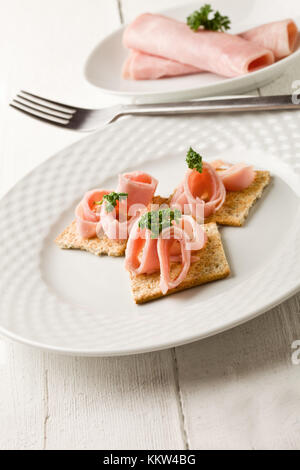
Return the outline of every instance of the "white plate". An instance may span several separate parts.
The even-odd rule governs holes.
[[[105,92],[138,102],[175,100],[234,93],[242,93],[262,86],[278,77],[283,73],[287,66],[299,57],[300,53],[299,49],[290,56],[270,66],[247,75],[231,79],[225,78],[209,73],[202,73],[194,75],[156,80],[149,80],[139,81],[125,80],[121,78],[121,69],[128,52],[122,45],[122,37],[124,28],[122,27],[99,43],[89,57],[85,66],[85,75],[88,81]],[[228,15],[232,21],[232,32],[237,33],[256,25],[275,20],[291,17],[300,25],[299,17],[300,13],[300,3],[290,0],[283,1],[275,0],[243,0],[242,6],[240,0],[214,0],[213,7]],[[162,12],[167,15],[183,21],[193,11],[199,8],[199,2],[185,5]]]
[[[203,338],[248,320],[277,304],[300,288],[300,215],[299,211],[300,165],[300,112],[275,112],[270,113],[199,117],[149,118],[125,118],[65,149],[37,168],[14,187],[0,203],[0,333],[25,343],[50,350],[81,355],[107,355],[128,354],[165,348]],[[199,287],[141,306],[135,305],[131,297],[128,275],[123,266],[124,260],[105,257],[100,258],[84,252],[59,250],[52,240],[73,220],[75,205],[85,191],[94,187],[115,188],[118,173],[131,169],[141,169],[149,172],[159,179],[158,194],[168,195],[181,179],[185,168],[185,150],[191,145],[200,151],[208,160],[215,157],[236,161],[250,162],[273,173],[273,182],[257,205],[243,228],[223,227],[221,233],[233,274],[229,278]]]

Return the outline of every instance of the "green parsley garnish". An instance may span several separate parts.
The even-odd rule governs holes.
[[[164,209],[153,211],[148,212],[142,215],[140,219],[138,224],[141,229],[148,229],[152,232],[151,234],[151,238],[157,238],[164,228],[168,228],[172,225],[172,221],[178,222],[182,215],[181,211],[178,209],[172,209],[166,208],[168,209]]]
[[[186,162],[189,168],[191,169],[195,169],[200,173],[202,173],[202,156],[193,150],[192,147],[190,147],[187,153],[186,160]]]
[[[117,201],[118,200],[120,200],[120,196],[122,198],[126,198],[128,197],[128,193],[120,193],[112,192],[108,194],[103,196],[103,199],[100,201],[95,202],[96,205],[100,205],[104,202],[106,203],[105,205],[105,209],[107,213],[112,212],[115,207],[116,207]]]
[[[187,24],[192,30],[197,31],[201,26],[201,29],[224,32],[226,30],[230,29],[231,20],[226,16],[222,16],[219,11],[215,11],[214,15],[212,14],[214,11],[210,4],[206,4],[199,9],[200,10],[195,10],[192,14],[187,17]]]

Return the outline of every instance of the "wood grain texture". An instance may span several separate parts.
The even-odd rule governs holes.
[[[299,412],[300,392],[300,381],[299,366],[292,365],[291,358],[292,351],[291,345],[294,340],[300,338],[299,296],[287,301],[279,307],[256,319],[230,331],[176,350],[179,370],[179,378],[189,446],[192,449],[273,449],[294,450],[299,449],[300,437],[300,416]]]
[[[45,381],[44,356],[40,351],[25,347],[20,344],[14,343],[0,338],[0,419],[1,423],[0,430],[0,449],[5,450],[9,449],[16,450],[22,449],[27,450],[38,449],[42,449],[44,444],[45,389]]]
[[[77,358],[51,355],[47,356],[45,365],[48,377],[48,416],[46,434],[46,449],[184,449],[184,442],[182,437],[180,409],[177,394],[172,354],[170,350],[162,352],[119,358]]]

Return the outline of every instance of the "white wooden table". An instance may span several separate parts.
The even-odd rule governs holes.
[[[67,357],[44,353],[0,338],[0,449],[6,449],[237,449],[300,449],[300,363],[300,354],[292,349],[293,342],[300,339],[300,296],[296,296],[268,313],[240,327],[200,342],[161,352],[113,359]],[[84,62],[92,47],[104,36],[123,22],[131,19],[139,12],[167,7],[181,2],[174,0],[45,0],[0,0],[0,104],[0,186],[2,195],[22,176],[50,155],[84,136],[39,123],[7,107],[9,98],[22,88],[59,100],[84,106],[99,107],[114,101],[85,82],[82,71]],[[269,94],[290,92],[292,80],[300,78],[300,62],[277,81],[253,93]]]

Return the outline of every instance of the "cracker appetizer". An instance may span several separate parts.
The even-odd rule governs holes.
[[[265,171],[255,171],[252,166],[240,163],[234,165],[218,160],[209,163],[202,161],[202,156],[190,148],[186,157],[188,168],[183,180],[169,198],[155,196],[158,181],[149,174],[139,171],[120,174],[116,191],[97,189],[88,191],[77,206],[75,212],[76,219],[57,237],[56,242],[59,247],[69,249],[81,249],[97,255],[125,256],[125,268],[129,271],[131,287],[134,301],[138,304],[209,282],[225,278],[231,273],[225,254],[217,224],[237,226],[243,225],[251,207],[260,196],[270,181],[270,173]]]
[[[270,183],[270,174],[266,171],[255,171],[252,166],[241,163],[232,165],[221,160],[217,160],[210,163],[203,162],[201,156],[191,148],[190,148],[187,154],[186,161],[189,168],[186,173],[184,179],[174,192],[170,199],[170,207],[177,207],[186,213],[189,212],[192,216],[198,220],[204,219],[206,223],[211,222],[215,222],[222,225],[239,226],[243,225],[255,201],[261,197],[264,189]]]
[[[202,284],[227,277],[231,272],[226,258],[219,233],[215,223],[204,225],[198,224],[192,216],[183,215],[178,209],[161,209],[144,213],[139,220],[135,222],[129,237],[125,257],[125,268],[130,272],[131,288],[134,300],[138,304],[143,303]]]
[[[116,192],[104,189],[97,189],[87,192],[76,208],[75,213],[76,220],[71,223],[55,240],[56,244],[61,248],[66,249],[77,249],[84,250],[96,255],[120,256],[124,256],[128,236],[131,228],[134,222],[139,216],[141,211],[152,201],[158,182],[155,178],[145,172],[135,171],[135,172],[120,174]]]

